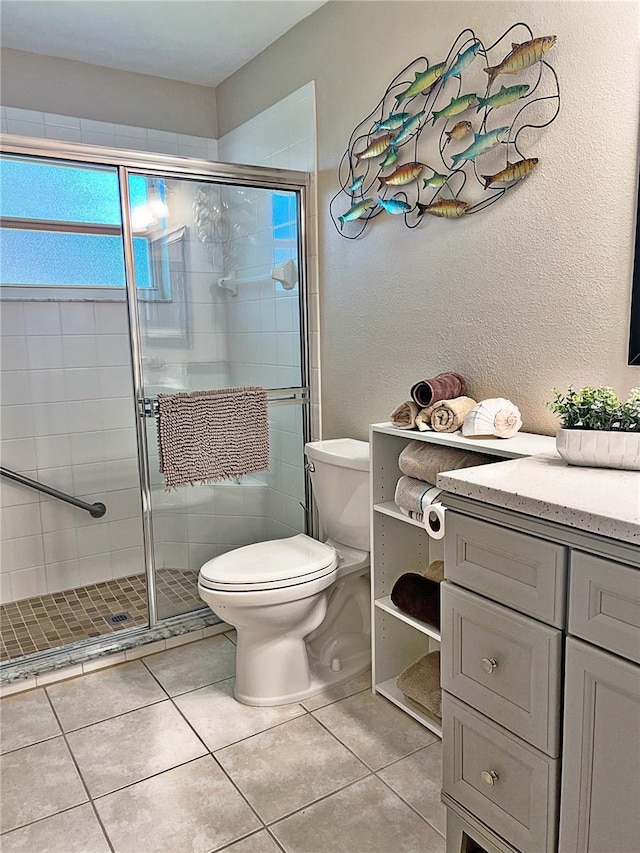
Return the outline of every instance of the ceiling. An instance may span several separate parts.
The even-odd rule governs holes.
[[[2,0],[0,42],[5,47],[206,86],[216,86],[328,0],[29,0]]]

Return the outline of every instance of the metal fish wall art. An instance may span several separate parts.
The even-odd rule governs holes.
[[[519,21],[508,28],[496,41],[484,40],[469,27],[460,33],[441,62],[430,63],[426,55],[414,60],[393,78],[376,107],[353,130],[337,171],[340,188],[330,202],[330,216],[340,235],[351,240],[361,236],[374,218],[401,217],[408,228],[423,226],[431,216],[447,219],[465,219],[499,201],[516,185],[536,171],[539,181],[538,159],[523,150],[523,141],[529,146],[535,142],[533,130],[551,125],[561,108],[558,76],[546,57],[558,41],[555,35],[536,36],[528,25]],[[515,78],[512,85],[493,89],[497,77],[508,74]],[[464,113],[474,108],[473,121],[458,118]]]

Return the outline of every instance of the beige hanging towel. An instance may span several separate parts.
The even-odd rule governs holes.
[[[164,474],[166,490],[170,490],[180,485],[219,481],[253,472],[269,470],[269,441],[266,391],[263,387],[252,386],[158,396],[158,436],[160,459],[160,471]]]

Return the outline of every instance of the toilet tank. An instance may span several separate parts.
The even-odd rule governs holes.
[[[309,463],[312,488],[325,535],[336,542],[368,552],[370,548],[369,533],[370,500],[369,495],[369,442],[345,438],[306,443],[305,454]]]

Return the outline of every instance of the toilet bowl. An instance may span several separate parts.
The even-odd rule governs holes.
[[[237,629],[236,698],[245,704],[267,706],[297,702],[364,671],[370,662],[369,533],[368,504],[368,443],[347,439],[309,443],[305,448],[320,519],[330,537],[324,544],[304,534],[245,546],[208,561],[200,570],[198,588],[200,596],[214,612]]]

